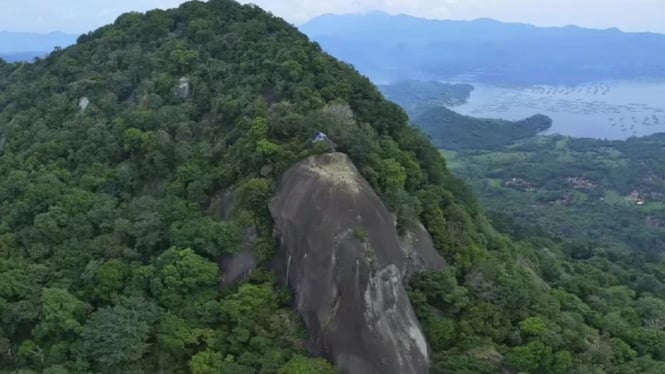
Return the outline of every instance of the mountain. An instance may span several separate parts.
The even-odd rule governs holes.
[[[542,115],[536,115],[517,121],[513,121],[465,116],[455,112],[448,108],[465,103],[469,98],[474,87],[467,84],[455,84],[427,81],[400,81],[392,84],[378,86],[386,98],[395,102],[405,109],[410,118],[411,122],[429,136],[436,147],[448,150],[479,150],[498,149],[511,144],[520,139],[530,138],[551,127],[552,121],[549,117]]]
[[[0,339],[0,373],[275,373],[279,374],[442,373],[661,373],[665,371],[663,262],[640,253],[615,250],[538,233],[515,240],[494,230],[467,184],[451,174],[442,155],[418,129],[409,125],[407,115],[353,68],[329,56],[294,27],[256,7],[227,0],[189,1],[176,9],[124,14],[113,23],[80,37],[76,43],[32,64],[0,63]]]
[[[336,57],[353,64],[376,82],[388,82],[407,79],[442,80],[463,80],[510,84],[565,84],[608,79],[625,79],[645,77],[665,78],[665,35],[649,33],[624,33],[617,29],[597,30],[575,27],[547,28],[482,19],[471,21],[427,20],[404,15],[393,16],[379,12],[357,15],[326,15],[318,17],[303,25],[300,29]]]
[[[68,34],[60,32],[54,32],[43,34],[37,33],[0,31],[0,58],[10,62],[19,61],[30,61],[37,57],[42,57],[48,54],[56,47],[66,47],[75,43],[78,36],[73,34]]]
[[[511,121],[495,119],[485,119],[461,115],[443,106],[431,106],[423,109],[417,114],[412,117],[412,123],[420,128],[432,138],[433,144],[440,148],[450,150],[458,150],[495,149],[512,144],[520,139],[530,138],[551,127],[552,121],[549,117],[542,115],[535,115],[519,121]]]
[[[479,239],[464,233],[483,220],[467,187],[449,173],[438,151],[408,122],[405,113],[352,68],[328,56],[293,27],[257,7],[224,0],[185,3],[177,9],[124,14],[112,24],[80,37],[77,43],[30,64],[0,64],[0,280],[0,372],[197,373],[332,373],[327,361],[304,357],[313,354],[329,359],[341,373],[427,373],[431,359],[425,335],[407,294],[408,279],[423,270],[440,270],[443,250],[452,254]],[[443,200],[469,222],[463,227],[445,224],[446,214],[437,208]],[[315,279],[328,289],[313,288]]]
[[[29,62],[33,61],[36,57],[43,57],[49,54],[51,51],[28,51],[22,52],[17,53],[7,54],[0,55],[0,59],[2,59],[8,62]]]
[[[408,112],[417,111],[419,107],[428,106],[454,106],[464,104],[469,99],[474,87],[467,84],[451,84],[432,81],[426,81],[408,80],[406,81],[400,81],[393,84],[378,86],[381,91],[387,99],[396,102]]]

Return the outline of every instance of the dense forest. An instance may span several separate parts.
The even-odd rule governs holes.
[[[631,324],[629,315],[640,316],[638,304],[652,299],[652,311],[663,311],[665,291],[665,262],[662,256],[665,218],[662,202],[665,191],[662,152],[665,140],[661,135],[631,139],[625,142],[567,138],[558,136],[535,136],[552,121],[543,116],[534,116],[535,121],[512,122],[463,116],[427,98],[411,101],[404,94],[398,102],[411,114],[413,123],[429,135],[435,145],[443,148],[451,169],[455,174],[470,182],[488,212],[492,225],[519,245],[517,263],[530,274],[523,283],[533,299],[521,300],[522,305],[541,305],[539,313],[548,317],[545,324],[554,328],[559,340],[567,334],[561,322],[562,316],[574,316],[600,333],[598,351],[615,352],[619,339],[637,353],[636,338],[640,325],[635,318]],[[478,286],[467,276],[463,281],[438,274],[434,281],[426,274],[424,290],[437,290],[436,284],[446,284],[445,290],[458,289],[459,296],[440,295],[439,304],[445,307],[425,312],[424,320],[441,311],[453,317],[437,326],[443,329],[437,336],[443,347],[453,348],[440,355],[455,363],[443,364],[443,359],[435,360],[434,372],[493,372],[496,368],[466,362],[460,365],[460,356],[445,356],[464,346],[472,357],[508,361],[512,356],[496,348],[496,338],[486,338],[491,344],[472,339],[479,337],[470,331],[473,322],[459,324],[471,314],[482,312],[477,307],[465,310],[454,304],[469,295],[495,300],[499,282],[492,284],[493,296],[477,292]],[[553,366],[521,366],[522,371],[531,373],[570,372],[588,373],[660,372],[663,366],[644,357],[630,364],[615,357],[604,363],[582,364],[580,351],[573,353],[573,362],[567,369],[557,368],[545,338],[541,336],[544,347],[535,343],[528,349],[517,349],[533,358],[545,356]],[[537,294],[550,287],[576,298],[589,314],[585,317],[554,302],[555,308],[546,312],[544,301],[549,297]],[[626,330],[621,334],[606,323],[619,314]],[[485,323],[480,329],[491,329],[506,324],[506,319]],[[490,321],[503,313],[496,309],[485,312],[485,321]],[[653,331],[663,345],[663,325],[657,323]],[[439,97],[456,93],[449,86],[440,86]],[[614,292],[627,292],[623,302],[612,302]],[[432,300],[418,293],[411,299],[417,304],[420,299]],[[513,298],[518,287],[514,284],[507,293]],[[646,356],[662,361],[662,352]],[[422,283],[419,279],[413,284],[419,292]],[[430,337],[430,342],[436,351],[436,339]],[[473,342],[460,343],[460,336]],[[570,341],[560,347],[573,347]],[[520,313],[521,308],[515,308],[512,313]]]
[[[449,253],[460,253],[476,239],[466,234],[480,218],[469,189],[448,173],[439,154],[422,134],[407,125],[406,115],[395,105],[384,100],[375,87],[351,68],[331,58],[291,26],[253,6],[243,6],[229,0],[187,3],[175,10],[124,14],[115,23],[80,37],[78,43],[33,64],[0,64],[0,171],[0,254],[0,372],[162,372],[227,373],[321,372],[321,361],[303,359],[305,332],[299,319],[290,309],[290,294],[278,285],[268,265],[275,248],[267,205],[278,175],[290,165],[308,155],[326,150],[310,142],[317,131],[325,131],[353,160],[405,226],[427,213],[427,223]],[[220,289],[219,257],[236,251],[250,243],[263,265],[246,284]],[[232,192],[233,206],[220,207],[219,196]],[[465,218],[467,225],[454,224],[450,214]],[[253,227],[257,236],[248,243],[246,227]]]
[[[529,223],[569,237],[609,243],[626,248],[658,254],[665,252],[665,152],[665,135],[658,134],[647,137],[629,139],[625,141],[609,141],[551,136],[530,138],[497,150],[466,150],[446,153],[454,171],[472,184],[487,210],[508,216],[520,223]]]
[[[420,274],[411,281],[410,296],[432,351],[432,373],[491,373],[505,371],[535,373],[661,373],[665,371],[665,266],[643,254],[585,242],[574,242],[512,225],[523,236],[514,240],[492,228],[468,186],[450,173],[441,154],[417,128],[409,126],[406,113],[381,95],[367,78],[329,56],[290,25],[256,7],[225,0],[186,3],[177,9],[124,14],[112,24],[80,37],[77,44],[30,64],[0,62],[0,285],[0,373],[263,373],[296,374],[335,373],[335,369],[323,359],[307,356],[307,332],[292,307],[292,294],[278,282],[269,264],[276,250],[268,204],[282,171],[309,155],[328,151],[311,138],[321,130],[350,158],[396,216],[402,230],[422,221],[449,265],[442,271]],[[219,258],[249,245],[260,260],[260,267],[244,284],[221,284]],[[512,234],[505,221],[500,230]]]

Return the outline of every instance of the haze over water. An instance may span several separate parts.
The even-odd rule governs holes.
[[[665,131],[665,80],[655,81],[633,81],[596,82],[573,86],[551,86],[545,85],[523,86],[498,86],[479,83],[472,83],[475,89],[467,103],[453,108],[456,112],[477,117],[517,120],[539,113],[552,117],[553,125],[545,134],[559,134],[571,136],[613,140],[624,140],[632,136],[645,136]]]

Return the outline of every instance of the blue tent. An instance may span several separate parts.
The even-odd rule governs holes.
[[[315,136],[314,137],[313,142],[329,141],[329,140],[326,134],[322,132],[317,132]]]

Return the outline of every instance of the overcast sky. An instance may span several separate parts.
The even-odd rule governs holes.
[[[453,19],[471,19],[487,17],[505,21],[523,22],[546,26],[562,26],[571,24],[596,28],[618,27],[626,31],[649,31],[665,33],[665,0],[253,0],[252,2],[295,24],[300,24],[317,15],[328,13],[352,13],[381,10],[391,13],[402,13],[430,18]],[[87,31],[113,21],[120,14],[126,11],[143,11],[158,7],[165,8],[177,6],[183,0],[0,0],[0,30],[45,32],[55,30],[78,33]]]

